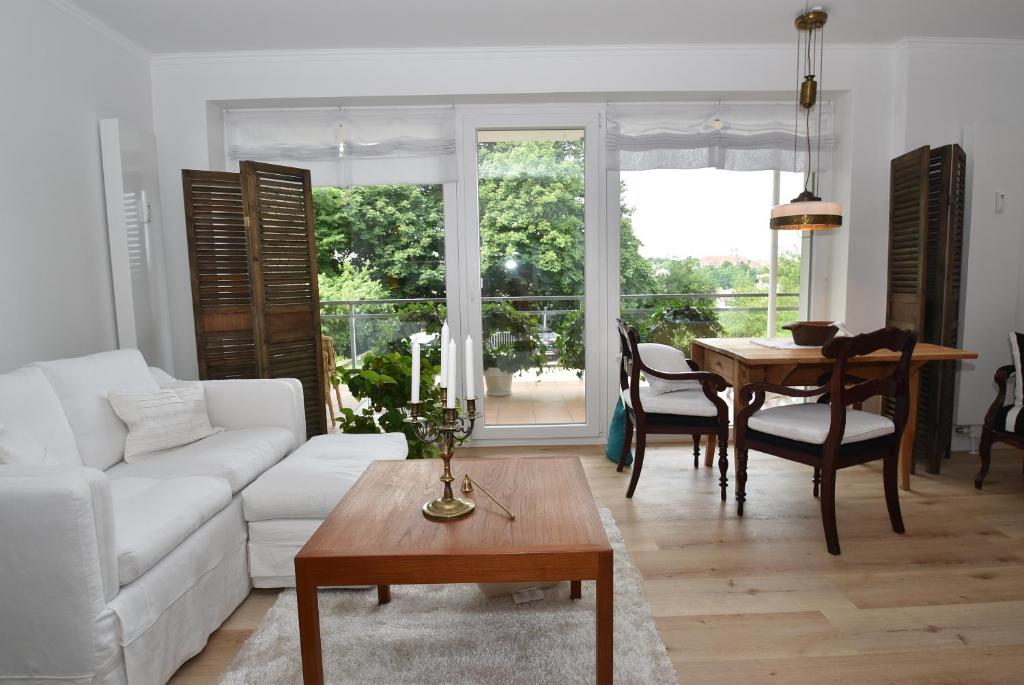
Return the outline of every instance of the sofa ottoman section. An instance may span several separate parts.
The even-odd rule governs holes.
[[[405,459],[408,453],[406,437],[401,433],[379,434],[331,434],[314,437],[282,461],[267,471],[242,492],[243,512],[249,531],[248,545],[250,572],[254,587],[294,587],[294,557],[325,518],[372,461],[380,459]]]

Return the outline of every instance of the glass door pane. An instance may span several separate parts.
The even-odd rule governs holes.
[[[478,130],[476,141],[483,365],[486,390],[485,421],[488,426],[526,426],[586,423],[585,360],[585,133],[584,129],[539,129]]]
[[[439,363],[439,335],[441,324],[447,315],[444,191],[441,185],[396,184],[340,188],[319,186],[312,191],[317,242],[322,331],[331,341],[339,367],[350,369],[365,368],[368,359],[393,352],[409,355],[412,339],[421,341],[424,355],[435,364]],[[342,407],[372,414],[363,397],[355,397],[344,384],[332,398],[334,413],[340,416]]]

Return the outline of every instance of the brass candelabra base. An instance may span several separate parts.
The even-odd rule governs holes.
[[[458,518],[469,514],[474,510],[475,504],[471,501],[458,497],[454,497],[449,498],[442,496],[442,497],[426,503],[423,506],[423,515],[432,520],[446,520]]]
[[[444,487],[442,497],[427,502],[422,506],[423,515],[430,520],[445,521],[456,519],[471,514],[475,507],[474,502],[454,495],[452,485],[451,461],[454,455],[456,437],[463,439],[471,433],[476,416],[475,398],[467,398],[467,413],[460,416],[457,408],[445,408],[443,422],[434,429],[419,417],[419,404],[410,404],[410,419],[419,438],[432,442],[437,441],[440,445],[440,455],[444,465],[443,473],[440,479]]]

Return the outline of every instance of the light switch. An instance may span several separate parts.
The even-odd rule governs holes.
[[[1006,194],[1002,192],[997,191],[995,198],[995,205],[994,209],[995,213],[1003,213],[1005,208]]]

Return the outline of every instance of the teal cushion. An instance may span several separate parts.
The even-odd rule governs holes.
[[[626,409],[620,396],[617,402],[609,428],[608,437],[605,453],[607,458],[617,464],[619,461],[625,438]],[[630,449],[626,457],[625,465],[631,465],[633,461],[633,456]]]

